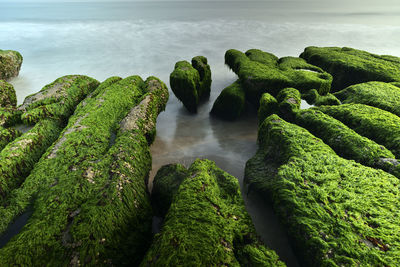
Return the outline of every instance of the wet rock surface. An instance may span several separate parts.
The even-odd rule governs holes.
[[[10,50],[0,50],[0,80],[9,80],[10,78],[18,76],[21,66],[23,59],[22,55],[19,52]]]

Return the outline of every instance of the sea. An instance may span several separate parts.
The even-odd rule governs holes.
[[[208,115],[213,103],[223,88],[235,81],[237,77],[224,63],[224,51],[233,48],[243,51],[256,48],[281,56],[297,56],[308,46],[348,46],[380,54],[400,55],[400,0],[347,0],[327,1],[323,0],[265,1],[184,1],[66,2],[54,1],[50,2],[24,1],[2,1],[0,8],[0,49],[18,50],[24,58],[20,76],[11,80],[16,90],[19,104],[28,95],[36,92],[59,77],[68,74],[85,74],[102,81],[111,76],[121,76],[140,75],[143,79],[152,75],[159,77],[169,86],[169,76],[178,60],[188,60],[197,55],[207,56],[212,72],[212,90],[210,100],[201,105],[197,114],[189,114],[171,91],[167,108],[158,118],[156,139],[151,148],[153,159],[153,169],[150,175],[150,181],[161,165],[180,162],[188,167],[195,158],[207,158],[215,161],[219,167],[238,178],[246,205],[258,232],[265,244],[274,249],[289,266],[299,266],[291,247],[284,228],[275,215],[271,206],[263,202],[258,195],[248,194],[243,182],[245,162],[257,151],[257,120],[255,111],[250,108],[240,119],[234,122],[223,121]]]

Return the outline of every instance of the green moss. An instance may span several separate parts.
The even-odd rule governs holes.
[[[285,88],[278,93],[277,98],[280,115],[289,120],[293,120],[293,116],[294,117],[296,112],[300,109],[301,99],[301,95],[299,91],[297,89],[293,88]]]
[[[245,108],[246,101],[245,97],[245,93],[239,80],[237,81],[222,90],[222,91],[215,101],[212,108],[211,113],[221,118],[229,120],[234,120],[238,118],[243,112]]]
[[[400,81],[400,63],[399,58],[390,56],[381,56],[367,52],[346,47],[307,47],[300,56],[305,59],[310,63],[319,67],[330,73],[334,77],[332,84],[333,91],[338,91],[354,84],[372,81],[378,81],[389,82]]]
[[[20,53],[16,51],[8,50],[0,50],[0,80],[7,80],[18,75],[20,70],[23,59]]]
[[[264,266],[284,266],[273,251],[265,248],[257,238],[250,218],[246,211],[237,179],[218,168],[215,163],[208,160],[196,160],[191,166],[189,170],[190,175],[183,180],[175,196],[167,214],[161,233],[157,234],[141,265],[146,266],[236,266],[244,265],[253,266],[257,265]],[[172,175],[169,171],[166,175]],[[166,176],[166,180],[171,179]]]
[[[367,138],[361,136],[351,129],[339,121],[315,109],[309,109],[305,110],[300,110],[296,115],[295,123],[300,126],[304,127],[314,135],[320,138],[328,145],[335,150],[338,155],[347,159],[351,159],[364,165],[376,168],[381,168],[387,171],[393,172],[397,169],[395,165],[399,164],[392,153],[384,147]]]
[[[0,107],[0,126],[12,126],[21,122],[21,119],[22,111],[15,109],[17,108],[11,107]]]
[[[264,121],[264,119],[273,114],[274,114],[278,113],[279,109],[278,108],[278,101],[273,96],[268,93],[264,93],[261,98],[260,101],[260,103],[258,111],[259,125]]]
[[[317,109],[339,120],[354,130],[359,134],[373,140],[389,149],[396,157],[400,157],[400,128],[398,127],[400,124],[400,117],[397,116],[389,112],[373,107],[361,104],[345,104],[337,106],[322,106]]]
[[[36,124],[33,128],[5,146],[3,150],[0,153],[0,205],[6,205],[6,201],[10,192],[20,186],[20,185],[29,174],[46,149],[56,140],[62,129],[60,121],[49,120],[43,120]]]
[[[396,86],[389,83],[379,82],[372,81],[374,82],[370,82],[358,84],[348,87],[334,94],[342,101],[343,104],[355,103],[364,104],[376,107],[390,112],[400,117],[400,88]]]
[[[276,115],[272,115],[264,121],[259,130],[259,149],[254,157],[246,163],[245,180],[254,189],[258,191],[267,199],[273,203],[275,211],[286,226],[290,237],[294,242],[295,251],[304,266],[396,266],[400,264],[399,239],[393,233],[400,231],[399,188],[397,178],[381,170],[376,170],[337,156],[330,147],[301,127],[285,122]]]
[[[200,99],[205,99],[209,98],[210,94],[212,80],[211,77],[211,69],[207,62],[207,58],[203,56],[197,56],[192,58],[192,65],[198,72],[200,76],[200,80],[198,88],[198,94]]]
[[[154,130],[156,117],[154,113],[163,110],[168,99],[168,91],[165,85],[153,76],[145,82],[136,75],[116,82],[111,80],[110,85],[81,102],[57,142],[50,147],[20,188],[13,191],[7,206],[0,208],[2,219],[0,228],[3,233],[6,226],[33,201],[33,213],[26,226],[0,250],[0,265],[61,266],[82,264],[90,266],[107,265],[136,265],[141,259],[151,239],[151,208],[146,186],[146,181],[151,165],[151,159],[147,135]],[[115,143],[110,146],[111,134],[116,131]]]
[[[99,84],[97,80],[86,76],[76,75],[68,75],[57,79],[52,83],[47,85],[41,90],[39,92],[29,96],[25,99],[23,104],[18,108],[24,112],[21,118],[25,124],[30,124],[35,123],[44,118],[49,118],[66,120],[73,112],[77,104],[81,101],[91,92],[96,89]]]
[[[310,90],[301,96],[307,101],[308,104],[317,106],[326,105],[340,105],[341,103],[339,99],[337,99],[335,95],[330,93],[329,93],[325,95],[320,95],[317,90],[313,89]]]
[[[307,63],[302,59],[286,57],[280,60],[275,64],[276,58],[270,54],[257,50],[252,49],[247,52],[248,56],[236,50],[232,49],[226,52],[225,57],[225,62],[239,77],[242,82],[246,92],[246,98],[253,104],[258,107],[262,93],[268,92],[275,97],[281,89],[289,87],[294,87],[303,92],[313,89],[317,89],[321,94],[325,94],[329,92],[332,77],[318,68]],[[309,71],[311,68],[320,71]]]
[[[178,191],[180,185],[185,178],[189,176],[189,172],[183,165],[179,164],[170,164],[161,167],[154,178],[153,183],[153,187],[151,196],[151,200],[154,213],[158,216],[163,217],[167,214],[169,208],[172,202],[173,196],[175,196]]]
[[[197,112],[197,107],[199,99],[197,88],[200,81],[200,76],[197,70],[191,66],[189,62],[185,61],[180,61],[175,64],[174,70],[170,76],[170,82],[171,88],[176,97],[181,101],[188,111],[193,112],[193,113]]]
[[[16,94],[13,86],[10,84],[2,80],[0,80],[0,107],[15,107],[17,103]]]
[[[21,132],[12,128],[3,128],[1,125],[0,127],[0,151],[9,143],[22,134]]]

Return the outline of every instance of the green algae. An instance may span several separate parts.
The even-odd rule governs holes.
[[[15,109],[17,108],[11,107],[0,107],[0,126],[12,126],[21,122],[21,119],[22,111]]]
[[[21,132],[12,128],[5,128],[1,126],[0,127],[0,151],[9,143],[22,134]]]
[[[333,94],[329,93],[325,95],[320,95],[317,90],[313,89],[312,89],[302,95],[302,97],[306,100],[308,104],[317,106],[326,105],[340,105],[341,101]]]
[[[13,191],[7,207],[0,208],[2,218],[0,232],[4,232],[6,226],[32,202],[34,211],[26,226],[0,250],[0,265],[29,265],[38,266],[89,265],[87,266],[137,264],[142,257],[151,238],[151,211],[150,202],[146,188],[146,181],[151,165],[148,137],[156,131],[150,127],[155,125],[156,114],[163,110],[168,99],[168,90],[164,84],[154,77],[149,78],[145,83],[139,76],[132,76],[120,81],[112,80],[109,85],[79,104],[68,124],[57,141],[50,147],[20,188]],[[115,143],[110,146],[110,138],[116,130]]]
[[[397,116],[391,113],[377,108],[362,104],[344,104],[337,106],[323,106],[316,108],[319,110],[329,115],[342,122],[346,125],[351,128],[359,134],[368,138],[384,146],[392,152],[396,157],[400,158],[400,117]]]
[[[282,117],[288,120],[293,120],[293,118],[296,112],[300,109],[301,99],[301,95],[299,91],[297,89],[293,88],[285,88],[280,91],[277,96],[278,106],[279,112]]]
[[[165,222],[160,233],[155,236],[153,243],[140,266],[280,266],[284,266],[273,251],[264,247],[257,237],[249,215],[244,206],[237,179],[217,167],[214,162],[207,160],[196,160],[188,170],[189,174],[181,183],[178,190],[170,193],[173,200],[165,218]],[[171,167],[164,177],[158,177],[165,180],[164,182],[170,181],[175,170],[181,173],[181,167]]]
[[[10,50],[0,50],[0,80],[8,80],[13,77],[18,76],[21,66],[23,59],[22,55],[19,52]]]
[[[388,111],[400,117],[400,88],[392,84],[388,83],[372,81],[373,82],[369,82],[353,85],[348,87],[334,94],[341,100],[343,104],[347,104],[354,103],[363,104],[372,106]]]
[[[245,96],[245,92],[239,80],[237,81],[222,90],[222,91],[215,101],[212,108],[211,113],[221,118],[228,120],[234,120],[238,118],[242,114],[245,109],[246,100]]]
[[[188,111],[193,113],[197,113],[197,107],[200,101],[209,97],[210,93],[211,83],[211,72],[210,67],[207,63],[207,58],[201,56],[197,56],[192,59],[192,65],[186,61],[180,61],[176,63],[173,71],[170,76],[170,82],[171,88],[176,97],[180,100]]]
[[[68,75],[57,79],[53,83],[46,85],[43,89],[36,93],[27,97],[22,105],[17,109],[24,111],[21,117],[22,121],[26,124],[33,124],[44,118],[49,118],[67,120],[70,115],[74,112],[76,106],[91,92],[96,89],[99,84],[97,80],[86,76],[78,75]]]
[[[281,89],[292,87],[296,88],[303,93],[311,89],[317,89],[323,96],[329,92],[332,78],[329,74],[316,67],[309,64],[302,59],[290,57],[283,58],[277,61],[275,57],[269,53],[253,49],[246,52],[246,54],[234,49],[230,49],[225,54],[225,62],[239,77],[242,82],[246,92],[246,98],[254,105],[258,107],[261,95],[266,92],[274,96],[278,94]]]
[[[15,107],[17,103],[16,94],[16,93],[13,86],[10,84],[2,80],[0,80],[0,107]]]
[[[305,110],[301,110],[296,114],[295,121],[296,124],[306,129],[316,136],[320,138],[336,152],[339,156],[356,161],[364,165],[376,168],[380,168],[386,171],[395,172],[397,163],[399,164],[392,153],[387,149],[371,140],[360,135],[339,121],[325,114],[318,110],[312,109]]]
[[[389,82],[400,81],[400,62],[399,58],[390,56],[382,56],[351,48],[345,47],[307,47],[300,56],[305,59],[310,63],[319,67],[330,73],[333,77],[332,88],[334,92],[341,90],[351,85],[371,81],[378,81]]]
[[[295,251],[304,266],[397,266],[400,262],[399,246],[400,242],[397,235],[392,234],[400,231],[400,211],[398,210],[400,193],[397,178],[383,171],[370,168],[337,156],[330,147],[301,127],[285,122],[276,115],[272,115],[264,121],[259,130],[259,149],[254,157],[246,163],[245,180],[251,187],[259,192],[274,205],[274,209],[282,221],[287,227],[289,236],[294,242]]]
[[[268,93],[264,93],[261,98],[259,107],[258,112],[259,125],[268,117],[273,114],[277,114],[279,111],[278,106],[278,102],[275,97]]]

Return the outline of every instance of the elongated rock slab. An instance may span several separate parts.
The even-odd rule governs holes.
[[[264,121],[259,130],[259,149],[254,157],[246,163],[245,182],[249,183],[252,189],[258,191],[267,199],[273,203],[276,213],[287,227],[289,235],[294,242],[296,253],[304,266],[396,266],[400,264],[400,253],[398,249],[400,242],[396,233],[400,231],[400,195],[398,178],[383,171],[370,168],[337,156],[330,147],[301,127],[285,122],[275,114]]]
[[[182,173],[182,168],[174,165],[163,169],[164,174],[156,177],[161,181],[155,181],[155,190],[163,193],[164,197],[158,199],[159,201],[172,200],[161,232],[155,236],[152,246],[147,253],[141,266],[269,266],[284,266],[273,251],[265,247],[257,238],[254,227],[244,205],[237,179],[218,168],[213,161],[205,160],[196,160],[188,171],[189,175],[184,178],[178,173],[181,181],[172,181],[176,171]],[[160,203],[165,207],[165,203]]]

